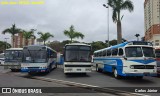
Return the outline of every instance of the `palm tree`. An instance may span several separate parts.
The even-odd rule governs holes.
[[[122,15],[120,14],[122,10],[129,10],[129,12],[132,12],[134,10],[134,6],[132,2],[133,1],[127,0],[123,1],[125,0],[108,0],[108,4],[111,8],[112,6],[113,12],[112,16],[113,22],[117,23],[117,42],[118,44],[122,42],[122,32],[121,25],[121,21],[123,17],[124,16],[120,16]]]
[[[2,31],[2,34],[8,33],[12,35],[11,38],[12,36],[12,46],[14,49],[15,45],[15,38],[14,40],[15,36],[14,38],[15,34],[16,34],[20,32],[22,30],[18,28],[17,29],[15,24],[14,23],[11,28],[8,28]]]
[[[25,38],[25,45],[27,46],[28,45],[28,41],[29,39],[34,38],[35,39],[36,38],[34,34],[34,31],[33,30],[27,31],[23,30],[23,38]]]
[[[137,37],[137,42],[138,40],[139,42],[139,38],[138,38],[140,35],[141,34],[136,34],[135,37]]]
[[[48,32],[46,33],[38,32],[38,35],[40,35],[40,39],[42,39],[44,43],[45,46],[45,42],[51,37],[54,37],[54,35],[53,35]]]
[[[72,43],[74,38],[79,38],[79,36],[82,40],[84,37],[84,35],[80,32],[76,32],[73,25],[72,24],[69,30],[64,30],[64,35],[70,38],[71,39],[71,43]]]

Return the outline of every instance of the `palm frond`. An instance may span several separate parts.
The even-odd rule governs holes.
[[[134,7],[133,3],[131,2],[133,1],[127,0],[122,4],[121,9],[128,9],[131,13],[133,11]]]

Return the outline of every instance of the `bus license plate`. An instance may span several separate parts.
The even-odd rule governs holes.
[[[77,69],[77,71],[81,71],[81,69]]]

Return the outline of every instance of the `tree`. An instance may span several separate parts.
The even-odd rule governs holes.
[[[38,32],[38,35],[40,35],[40,39],[42,39],[44,43],[45,46],[45,42],[51,37],[54,37],[54,35],[53,35],[48,32],[46,33]]]
[[[28,44],[28,40],[32,38],[36,39],[34,38],[36,38],[34,34],[34,31],[31,29],[32,30],[28,31],[23,30],[23,38],[25,38],[25,43],[26,47]]]
[[[74,38],[79,38],[79,36],[82,40],[84,37],[84,35],[80,32],[76,32],[73,25],[70,25],[72,26],[68,29],[70,30],[64,30],[64,35],[70,38],[71,39],[71,43],[72,43]]]
[[[140,34],[135,34],[135,37],[137,37],[137,40],[138,42],[139,40],[138,36],[139,38]]]
[[[141,37],[141,41],[145,41],[145,37]]]
[[[1,53],[6,49],[11,48],[11,45],[9,43],[2,41],[0,41],[0,53]]]
[[[8,33],[12,35],[12,46],[14,49],[15,45],[15,39],[14,38],[15,34],[16,34],[22,31],[20,30],[22,29],[16,28],[16,25],[14,23],[11,28],[8,28],[2,31],[2,34],[4,34]]]
[[[53,49],[58,52],[63,53],[63,47],[66,46],[62,43],[58,41],[54,41],[50,43],[47,45]]]
[[[118,44],[122,42],[122,34],[121,21],[124,15],[122,17],[120,14],[122,10],[129,10],[129,12],[132,12],[134,10],[134,6],[132,2],[133,1],[128,0],[124,1],[125,0],[108,0],[108,4],[111,8],[112,6],[113,12],[112,16],[113,22],[117,23],[117,42]]]

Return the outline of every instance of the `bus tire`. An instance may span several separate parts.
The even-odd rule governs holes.
[[[58,64],[56,62],[55,67],[56,70]]]
[[[137,79],[143,79],[143,76],[136,76]]]
[[[96,64],[96,71],[99,72],[98,64]]]
[[[68,73],[63,73],[67,76],[70,74]]]
[[[15,69],[11,69],[12,72],[15,72]]]
[[[114,70],[114,76],[116,79],[120,79],[121,78],[120,74],[119,76],[116,68]]]

